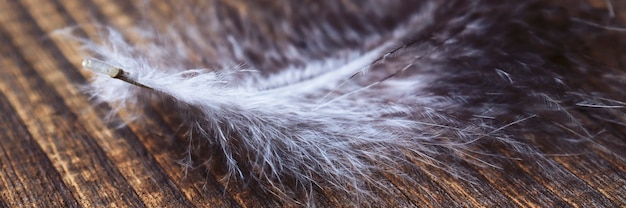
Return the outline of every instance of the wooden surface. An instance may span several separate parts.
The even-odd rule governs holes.
[[[232,188],[216,179],[215,173],[201,169],[187,170],[177,162],[184,157],[187,144],[177,139],[175,125],[156,110],[147,114],[146,124],[133,124],[120,128],[102,119],[108,115],[107,106],[93,106],[88,97],[80,91],[80,86],[87,83],[88,73],[79,68],[81,57],[75,44],[49,35],[54,30],[76,25],[89,24],[94,19],[116,26],[128,26],[138,14],[132,4],[122,0],[92,0],[86,1],[64,0],[51,1],[41,0],[0,0],[0,166],[0,207],[7,207],[203,207],[239,207],[276,206],[275,202],[268,202],[250,190]],[[550,157],[550,161],[557,165],[552,175],[533,172],[533,162],[514,162],[506,171],[475,169],[482,185],[469,187],[466,181],[414,173],[415,177],[422,177],[424,182],[420,187],[398,184],[398,188],[403,194],[402,200],[407,202],[398,206],[491,207],[539,206],[545,207],[626,207],[626,166],[624,159],[626,152],[626,136],[622,134],[603,140],[612,152],[592,148],[580,151],[589,153],[562,157]],[[597,6],[604,7],[603,1],[598,1]]]

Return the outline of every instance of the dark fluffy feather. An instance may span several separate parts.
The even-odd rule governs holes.
[[[95,97],[118,106],[141,106],[154,102],[165,103],[189,131],[188,140],[196,162],[204,163],[209,168],[223,170],[224,178],[234,185],[245,184],[271,194],[282,202],[315,205],[318,199],[316,192],[336,192],[351,203],[375,205],[381,198],[393,196],[391,185],[383,176],[395,176],[419,185],[419,180],[410,176],[413,168],[442,170],[452,175],[471,181],[471,174],[459,165],[468,163],[483,168],[497,168],[510,157],[489,150],[503,146],[522,159],[543,158],[546,151],[550,154],[574,154],[558,150],[561,145],[598,145],[591,142],[602,133],[624,126],[625,75],[622,71],[594,60],[592,48],[602,38],[618,38],[624,34],[603,29],[580,20],[602,23],[608,16],[580,3],[570,4],[568,8],[541,1],[493,1],[489,0],[405,1],[215,1],[177,3],[168,23],[156,19],[147,19],[136,25],[139,32],[126,41],[115,29],[103,31],[103,42],[98,43],[83,39],[86,49],[98,58],[130,72],[136,81],[153,89],[144,89],[102,76],[95,77],[91,92]],[[552,164],[539,164],[540,171],[550,172]],[[148,12],[159,12],[148,5]]]

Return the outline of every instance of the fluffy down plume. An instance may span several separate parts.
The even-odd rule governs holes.
[[[142,108],[158,105],[166,106],[168,113],[178,117],[190,144],[190,159],[185,162],[219,170],[230,185],[255,188],[286,204],[314,206],[319,199],[318,192],[334,193],[350,205],[373,205],[385,197],[393,196],[387,177],[396,177],[419,184],[419,180],[409,175],[417,167],[441,171],[471,181],[471,176],[458,164],[468,163],[481,168],[499,168],[499,162],[506,162],[507,156],[489,151],[492,146],[504,146],[524,159],[546,157],[537,148],[564,145],[590,145],[605,125],[624,126],[625,75],[620,71],[593,61],[589,48],[595,39],[624,35],[599,26],[607,14],[597,15],[588,7],[575,2],[571,8],[549,5],[546,1],[445,0],[401,1],[335,1],[214,1],[181,2],[171,8],[173,16],[160,15],[169,22],[147,18],[136,22],[135,28],[102,27],[101,39],[77,38],[90,55],[106,63],[99,67],[86,63],[88,69],[113,67],[123,69],[125,79],[136,85],[103,75],[94,76],[89,92],[98,100],[112,104],[114,112],[124,108],[140,118]],[[158,16],[149,4],[144,4],[149,17]],[[550,164],[541,164],[545,171],[549,171]],[[557,151],[553,154],[573,154]]]

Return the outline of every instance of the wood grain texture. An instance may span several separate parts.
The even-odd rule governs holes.
[[[80,89],[90,75],[79,68],[81,57],[76,44],[51,35],[54,30],[97,22],[122,27],[133,25],[139,18],[140,14],[134,4],[124,0],[91,0],[85,1],[63,0],[0,0],[0,166],[0,207],[236,207],[281,206],[275,202],[264,200],[265,196],[257,192],[230,186],[216,177],[219,173],[201,168],[187,169],[179,163],[187,154],[187,144],[180,139],[175,119],[164,116],[165,109],[156,106],[144,116],[145,123],[134,123],[122,127],[106,121],[108,105],[94,105]],[[481,185],[468,187],[470,182],[457,179],[436,171],[409,170],[411,176],[422,183],[415,185],[388,175],[388,180],[396,186],[397,199],[389,199],[389,206],[468,207],[626,207],[626,165],[623,160],[626,156],[626,129],[614,125],[612,132],[622,132],[604,136],[598,142],[610,150],[584,146],[580,155],[547,157],[536,161],[514,161],[498,170],[473,167],[469,164],[462,164],[460,168],[467,168]],[[626,20],[626,1],[613,1],[617,17]],[[554,172],[549,175],[536,172],[538,163],[554,164]],[[341,202],[329,192],[322,200],[324,205],[330,206]],[[612,58],[614,66],[626,69],[623,53]],[[167,14],[171,5],[159,3],[160,12]],[[86,27],[77,31],[89,37],[95,34]],[[597,0],[592,3],[599,8],[607,7],[605,1]],[[505,150],[493,149],[494,153],[516,157]],[[133,34],[126,34],[131,40]],[[128,116],[122,113],[116,117]]]

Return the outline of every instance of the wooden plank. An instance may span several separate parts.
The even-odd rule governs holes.
[[[16,107],[15,111],[24,122],[31,135],[50,159],[56,169],[61,175],[65,184],[72,190],[73,196],[84,206],[109,205],[144,206],[136,198],[136,194],[127,184],[105,155],[102,149],[93,142],[76,120],[76,116],[69,111],[60,98],[56,94],[34,71],[25,59],[15,53],[12,57],[3,55],[0,63],[4,66],[0,73],[0,89],[4,92],[10,92],[5,94],[11,105]],[[0,38],[3,42],[3,47],[10,51],[19,53],[19,49],[6,40],[10,40],[0,29]]]
[[[532,159],[528,158],[524,161],[514,161],[515,164],[524,172],[532,177],[555,196],[563,200],[573,206],[592,207],[597,206],[610,207],[615,206],[614,202],[610,201],[607,197],[588,184],[585,179],[567,170],[563,165],[568,165],[560,160],[561,156],[547,157],[537,156]],[[506,152],[503,154],[510,158],[522,158],[523,156]],[[563,157],[587,160],[590,158],[581,155],[575,156],[562,156]]]
[[[142,191],[137,193],[141,200],[132,200],[139,203],[146,202],[151,206],[170,206],[177,207],[183,205],[189,205],[184,196],[179,193],[175,186],[169,185],[171,181],[160,169],[149,154],[145,154],[145,150],[141,143],[135,138],[129,137],[115,139],[114,132],[103,132],[99,134],[95,134],[89,137],[95,137],[96,145],[101,147],[107,152],[107,159],[112,159],[117,168],[107,168],[122,172],[123,176],[118,178],[129,182],[133,189]],[[71,80],[64,80],[63,74],[59,74],[57,67],[40,67],[34,66],[35,73],[47,74],[41,77],[49,82],[53,82],[54,87],[68,103],[70,109],[79,109],[90,106],[84,97],[78,96],[79,92],[69,84]],[[36,23],[39,21],[44,21],[43,25],[54,27],[60,23],[53,21],[62,21],[46,13],[59,14],[49,10],[54,8],[53,5],[38,4],[33,6],[30,11],[36,15],[40,14],[43,16],[35,16],[34,20],[26,21]],[[89,124],[74,129],[95,133],[102,129],[112,129],[98,121],[103,114],[98,115],[91,112],[82,111],[77,115],[79,119],[83,119],[90,122],[75,122]],[[35,60],[29,60],[30,63],[35,63],[47,62],[60,68],[69,68],[75,70],[64,57],[54,57],[58,52],[51,51],[52,54],[41,53],[41,59]],[[14,40],[24,39],[28,38],[37,39],[26,32],[19,38],[13,37]],[[26,41],[16,43],[23,48],[36,48],[38,45],[25,45]],[[36,27],[33,27],[34,34],[43,34],[43,31]],[[27,12],[21,9],[21,5],[15,5],[15,8],[25,13]],[[47,49],[54,49],[55,45],[50,45]],[[17,33],[24,30],[14,29],[13,31]],[[46,28],[47,32],[52,29]],[[38,10],[44,10],[39,13]]]
[[[78,203],[64,183],[60,174],[54,168],[52,163],[45,153],[29,133],[22,120],[15,114],[15,110],[4,95],[0,93],[0,166],[2,171],[0,171],[0,196],[5,205],[13,207],[44,207],[48,206],[59,207],[78,207]]]

